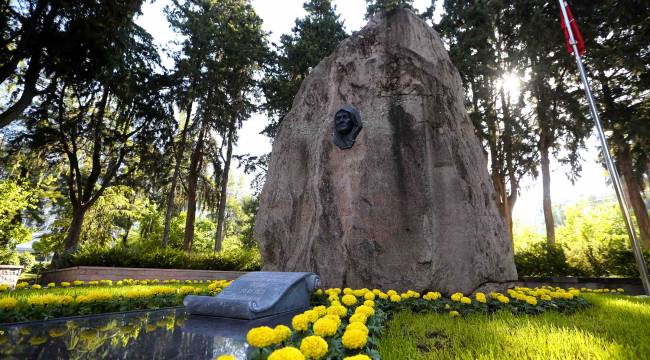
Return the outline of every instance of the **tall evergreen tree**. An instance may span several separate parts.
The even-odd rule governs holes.
[[[624,181],[625,189],[637,221],[645,247],[650,249],[650,219],[647,208],[642,196],[644,187],[643,176],[650,158],[650,90],[650,23],[647,15],[650,11],[650,2],[638,0],[600,0],[587,2],[576,2],[571,6],[586,40],[587,53],[585,59],[601,114],[603,125],[608,133],[608,141],[618,169]]]
[[[367,7],[366,8],[366,18],[370,18],[377,13],[388,11],[398,8],[406,8],[413,9],[413,0],[366,0]]]
[[[228,174],[237,130],[255,108],[253,100],[258,83],[254,77],[267,57],[265,34],[261,29],[261,20],[255,13],[249,2],[244,0],[196,0],[180,1],[176,0],[173,7],[168,9],[168,19],[176,31],[185,37],[182,43],[182,50],[177,56],[177,73],[180,81],[179,106],[185,109],[185,118],[176,160],[176,168],[182,163],[188,126],[196,134],[191,151],[187,179],[187,213],[184,238],[184,249],[189,252],[194,234],[194,224],[197,207],[197,191],[201,172],[204,167],[206,146],[214,132],[221,135],[223,145],[226,149],[220,182],[220,200],[215,249],[220,247]],[[175,168],[167,207],[166,224],[169,224],[171,203],[174,189],[179,173]]]
[[[269,124],[263,132],[272,139],[277,135],[283,120],[290,110],[295,96],[299,89],[302,82],[319,62],[334,51],[340,42],[348,36],[344,29],[344,25],[331,0],[309,0],[302,5],[308,14],[304,17],[296,20],[291,34],[283,34],[266,69],[262,85],[262,89],[266,100],[265,107],[269,120]],[[243,164],[245,173],[256,173],[253,185],[257,192],[261,191],[266,174],[270,153],[260,156],[240,156],[239,161]]]
[[[268,115],[271,120],[269,126],[265,129],[265,133],[272,138],[276,135],[282,121],[291,108],[294,97],[298,91],[302,82],[313,68],[325,57],[331,54],[339,43],[347,37],[340,15],[336,13],[336,7],[332,5],[331,0],[309,0],[302,5],[308,14],[302,19],[297,19],[291,33],[282,35],[274,57],[274,61],[267,69],[263,85],[264,94],[266,99],[266,108]]]
[[[470,117],[474,122],[478,136],[482,139],[490,166],[490,173],[495,187],[498,207],[503,217],[511,238],[513,225],[512,213],[520,188],[520,182],[523,177],[530,174],[536,175],[536,157],[533,128],[530,114],[526,111],[523,94],[511,94],[503,85],[504,76],[508,74],[522,75],[523,70],[517,53],[511,53],[507,51],[520,45],[514,31],[517,25],[511,17],[512,8],[499,1],[489,1],[469,2],[457,0],[445,0],[444,5],[445,13],[438,28],[449,47],[450,56],[460,73],[467,93],[467,105]]]
[[[107,188],[129,176],[137,168],[135,155],[151,144],[152,139],[160,139],[166,116],[155,71],[159,62],[158,54],[152,44],[151,36],[132,21],[139,6],[127,9],[111,4],[94,8],[95,12],[86,14],[98,28],[111,28],[110,38],[93,38],[92,48],[101,51],[100,61],[90,62],[76,74],[61,76],[54,88],[40,98],[38,106],[26,117],[26,131],[13,140],[18,145],[26,142],[32,149],[48,149],[47,160],[65,163],[66,168],[63,182],[70,201],[72,216],[64,243],[64,253],[71,253],[77,248],[85,215]],[[112,17],[119,12],[121,17]]]
[[[554,1],[516,0],[512,9],[511,15],[519,25],[515,34],[523,45],[517,50],[513,48],[510,52],[519,51],[522,68],[526,69],[529,79],[522,90],[527,92],[527,100],[534,109],[533,113],[537,129],[537,150],[539,155],[543,189],[543,211],[545,220],[547,241],[555,244],[555,230],[550,189],[551,176],[550,169],[550,155],[555,156],[559,162],[570,166],[569,177],[574,180],[578,175],[581,168],[579,160],[578,150],[584,147],[584,139],[590,134],[592,126],[584,116],[586,109],[581,106],[580,100],[582,92],[575,76],[575,65],[571,58],[566,55],[564,41],[558,23],[558,11]]]

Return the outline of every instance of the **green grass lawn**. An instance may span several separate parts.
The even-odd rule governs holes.
[[[407,310],[395,315],[381,338],[379,347],[382,359],[598,359],[650,359],[650,300],[626,296],[583,294],[593,307],[569,315],[555,312],[547,312],[541,315],[513,315],[508,312],[501,312],[490,315],[475,314],[453,319],[445,314],[414,314]]]

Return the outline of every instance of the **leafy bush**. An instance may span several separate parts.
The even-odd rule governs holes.
[[[557,245],[548,245],[543,234],[538,233],[536,229],[515,224],[515,260],[519,276],[571,276],[594,277],[639,277],[634,256],[629,246],[627,231],[616,202],[607,201],[598,203],[581,202],[565,207],[562,211],[558,221],[561,225],[556,228]],[[645,259],[650,260],[650,252],[646,252]]]
[[[523,251],[520,251],[515,254],[515,261],[519,276],[566,276],[571,275],[575,272],[567,262],[567,258],[561,245],[539,242],[531,245]]]
[[[23,266],[23,268],[22,272],[26,273],[31,271],[32,268],[36,261],[35,257],[30,253],[28,252],[23,252],[18,255],[19,259],[19,263]]]
[[[587,247],[580,259],[575,265],[570,264],[565,245],[559,244],[552,245],[545,242],[530,244],[526,249],[516,251],[515,260],[519,276],[547,277],[558,276],[603,277],[639,277],[634,256],[631,250],[619,245],[613,246]],[[646,250],[645,255],[646,262],[650,257],[650,252]]]
[[[94,249],[89,247],[81,249],[65,262],[65,266],[94,266],[148,268],[191,269],[237,271],[252,271],[261,269],[261,260],[259,251],[255,249],[251,250],[235,247],[226,248],[222,252],[215,254],[211,253],[203,254],[189,254],[181,250],[169,247],[165,248],[153,248],[149,246],[125,246],[119,245],[109,249]]]

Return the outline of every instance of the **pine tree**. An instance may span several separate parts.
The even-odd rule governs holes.
[[[608,133],[608,141],[618,169],[624,181],[625,189],[636,218],[645,247],[650,249],[650,219],[647,208],[642,196],[644,187],[643,176],[650,158],[650,77],[648,70],[650,59],[650,24],[647,15],[650,11],[650,5],[647,1],[633,0],[599,0],[572,4],[572,9],[586,40],[587,53],[585,57],[586,64],[601,114],[603,125]]]
[[[294,97],[298,91],[301,83],[306,78],[310,71],[314,67],[325,57],[331,54],[339,43],[347,37],[341,20],[330,0],[309,0],[303,6],[307,13],[305,18],[297,19],[291,34],[281,35],[280,44],[277,48],[273,64],[267,70],[267,74],[264,80],[263,88],[266,99],[266,109],[271,121],[265,132],[271,138],[275,137],[282,121],[291,108]]]
[[[475,125],[477,134],[483,143],[490,166],[490,172],[496,192],[497,206],[502,215],[511,238],[513,225],[512,212],[518,197],[521,178],[531,174],[536,175],[536,157],[533,126],[531,122],[531,115],[525,107],[523,94],[510,94],[502,85],[504,74],[514,74],[521,77],[523,71],[518,53],[508,51],[520,45],[515,33],[516,24],[511,15],[512,8],[497,1],[468,2],[457,0],[445,0],[444,5],[445,13],[438,27],[443,38],[448,43],[450,56],[460,73],[466,90],[468,112]]]
[[[547,241],[555,244],[555,229],[550,190],[551,177],[549,164],[551,155],[555,156],[559,162],[570,166],[569,177],[574,180],[579,174],[581,168],[579,160],[578,150],[584,147],[584,140],[590,133],[593,126],[584,116],[587,109],[582,106],[580,100],[582,92],[575,76],[575,64],[570,57],[566,55],[564,41],[559,26],[557,5],[552,1],[517,0],[514,4],[511,15],[519,25],[516,35],[522,44],[520,55],[522,66],[527,69],[530,79],[523,90],[529,93],[527,100],[534,109],[534,116],[537,129],[537,150],[539,154],[543,188],[543,210],[546,227]]]
[[[367,7],[366,10],[366,18],[371,18],[375,13],[385,12],[393,10],[397,8],[406,8],[413,9],[413,0],[366,0]]]

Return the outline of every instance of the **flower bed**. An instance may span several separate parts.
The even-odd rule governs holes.
[[[4,296],[0,297],[0,323],[50,319],[60,317],[96,314],[111,312],[161,308],[182,305],[183,298],[188,294],[207,295],[215,295],[231,283],[223,280],[208,281],[198,280],[191,281],[167,280],[163,281],[155,280],[140,280],[124,279],[114,283],[110,280],[83,282],[84,281],[64,282],[57,284],[51,283],[44,287],[22,283],[17,284],[15,290],[11,290],[6,286],[0,286]]]
[[[571,288],[567,290],[551,287],[530,289],[517,287],[509,290],[504,294],[493,292],[489,294],[477,293],[471,297],[457,292],[447,299],[438,292],[429,292],[423,295],[411,290],[400,294],[393,290],[385,292],[375,289],[339,289],[317,290],[312,299],[313,308],[294,317],[290,328],[281,324],[275,328],[261,327],[252,329],[247,336],[248,343],[255,349],[252,354],[254,359],[278,360],[283,359],[332,359],[367,360],[379,358],[378,347],[379,343],[378,339],[390,315],[405,310],[424,313],[446,313],[451,317],[459,317],[474,313],[486,314],[501,311],[506,311],[516,314],[539,314],[550,310],[562,312],[572,312],[590,305],[581,295],[581,290]],[[233,359],[231,355],[224,355],[217,359],[224,360]],[[621,289],[596,292],[619,293]],[[587,292],[593,292],[588,289],[581,289]]]

